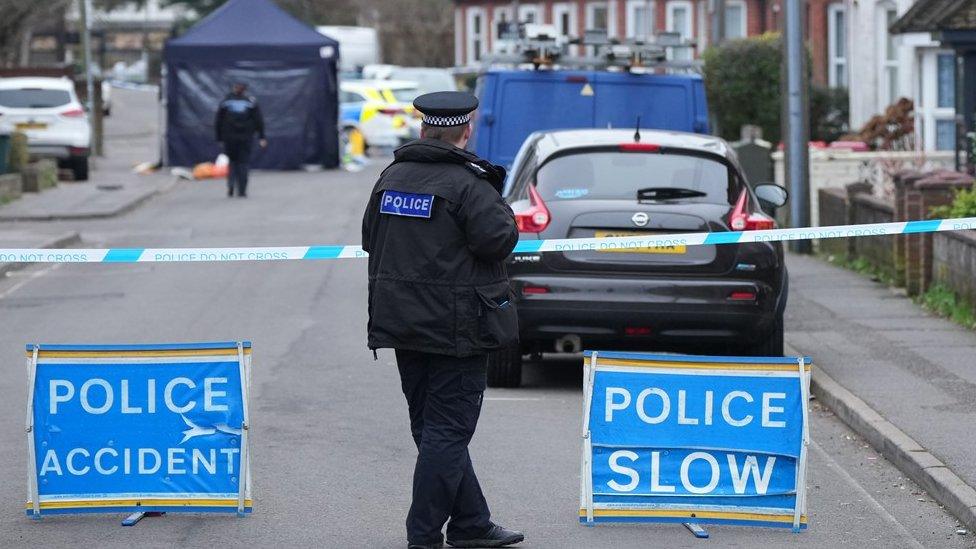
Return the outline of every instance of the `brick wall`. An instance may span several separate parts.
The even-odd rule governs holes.
[[[854,238],[850,239],[852,256],[865,260],[888,280],[893,279],[895,267],[894,260],[894,248],[896,236],[877,236]],[[852,196],[850,205],[851,219],[854,224],[887,223],[894,221],[894,209],[892,203],[867,193],[857,193]]]
[[[825,226],[843,225],[848,223],[847,194],[843,188],[823,188],[818,190],[818,198],[820,218],[818,225]],[[831,255],[846,257],[848,253],[848,239],[844,238],[818,240],[817,247],[820,252]]]
[[[966,299],[972,304],[976,305],[976,262],[976,231],[945,232],[933,234],[933,278],[935,282],[940,283],[950,288],[958,295]]]

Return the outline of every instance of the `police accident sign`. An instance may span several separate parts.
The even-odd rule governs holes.
[[[28,345],[29,388],[27,417],[29,484],[27,515],[37,517],[43,514],[141,511],[230,512],[245,513],[251,510],[247,430],[251,345],[248,341],[214,343],[143,345]]]
[[[586,359],[580,516],[580,522],[682,522],[787,527],[797,531],[806,528],[805,482],[808,402],[811,362],[809,358],[717,357],[587,351]]]

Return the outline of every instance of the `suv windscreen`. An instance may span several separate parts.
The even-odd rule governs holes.
[[[614,199],[637,200],[639,190],[651,198],[654,194],[653,189],[692,191],[679,199],[683,202],[730,204],[735,200],[727,166],[718,161],[690,155],[609,151],[598,151],[573,154],[556,158],[543,165],[536,175],[536,188],[544,202],[577,199]]]
[[[71,96],[69,92],[64,90],[33,88],[24,88],[22,89],[0,89],[0,106],[11,108],[52,108],[62,106],[71,103]]]

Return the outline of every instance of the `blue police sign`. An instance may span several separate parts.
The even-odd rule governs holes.
[[[587,351],[586,365],[580,522],[607,522],[686,522],[805,528],[805,478],[810,360],[805,358],[716,357]]]
[[[409,193],[391,190],[385,190],[380,200],[380,212],[386,214],[410,217],[430,218],[432,214],[434,195],[428,194],[419,194]]]
[[[225,342],[217,343],[145,345],[27,345],[31,389],[28,401],[29,497],[26,514],[37,518],[43,514],[99,512],[162,511],[247,513],[251,508],[248,450],[248,384],[251,355],[250,342]]]

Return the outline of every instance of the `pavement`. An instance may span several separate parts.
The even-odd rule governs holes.
[[[106,157],[91,158],[92,170],[88,182],[60,182],[57,187],[38,193],[26,193],[20,198],[0,207],[0,222],[61,220],[74,220],[111,217],[125,213],[145,201],[177,184],[176,179],[165,172],[148,175],[132,174],[132,168],[139,163],[158,160],[157,120],[144,114],[155,112],[156,97],[153,93],[123,89],[113,90],[115,101],[130,107],[120,111],[113,108],[113,116],[105,118],[106,136]]]
[[[786,342],[797,351],[814,357],[817,368],[827,375],[814,380],[814,389],[850,424],[905,471],[927,488],[972,529],[976,529],[976,430],[972,429],[976,419],[976,333],[924,311],[898,290],[812,257],[789,256],[791,287],[786,325]]]
[[[381,351],[377,362],[365,346],[366,262],[350,261],[194,264],[37,264],[0,276],[0,357],[0,436],[0,547],[211,547],[218,545],[329,547],[404,547],[403,521],[409,504],[414,451],[392,352]],[[24,517],[25,475],[23,344],[30,342],[89,343],[231,340],[250,339],[254,344],[251,440],[255,510],[248,518],[171,514],[122,529],[119,515],[58,516],[35,522]],[[604,525],[590,529],[577,524],[580,440],[581,358],[551,358],[527,365],[524,388],[489,390],[471,453],[497,522],[526,530],[526,547],[689,547],[709,543],[724,547],[976,547],[976,536],[956,534],[959,522],[925,491],[871,445],[877,441],[851,431],[825,403],[844,388],[823,392],[811,404],[811,443],[807,483],[810,530],[802,532],[710,525],[711,541],[700,542],[679,525]],[[221,183],[184,183],[121,215],[108,218],[0,223],[0,235],[18,230],[23,238],[78,233],[85,247],[129,247],[342,244],[358,242],[363,203],[383,164],[378,162],[357,173],[254,173],[248,199],[228,199]],[[900,325],[919,326],[910,302],[889,325],[882,321],[894,299],[863,278],[808,258],[790,256],[792,293],[787,319],[787,341],[874,408],[873,394],[856,381],[871,374],[880,387],[889,383],[876,366],[898,372],[907,333],[874,359],[874,337],[894,338]],[[933,432],[966,429],[965,407],[929,425]],[[900,414],[923,413],[895,387],[888,387],[905,409]],[[944,390],[937,369],[929,380],[913,380],[924,398],[926,382]],[[955,356],[956,346],[933,346],[928,353],[936,357]],[[930,318],[932,331],[955,331],[940,320]],[[901,415],[884,416],[909,432]],[[122,117],[127,105],[122,100],[114,109]],[[858,353],[857,342],[871,351]]]

